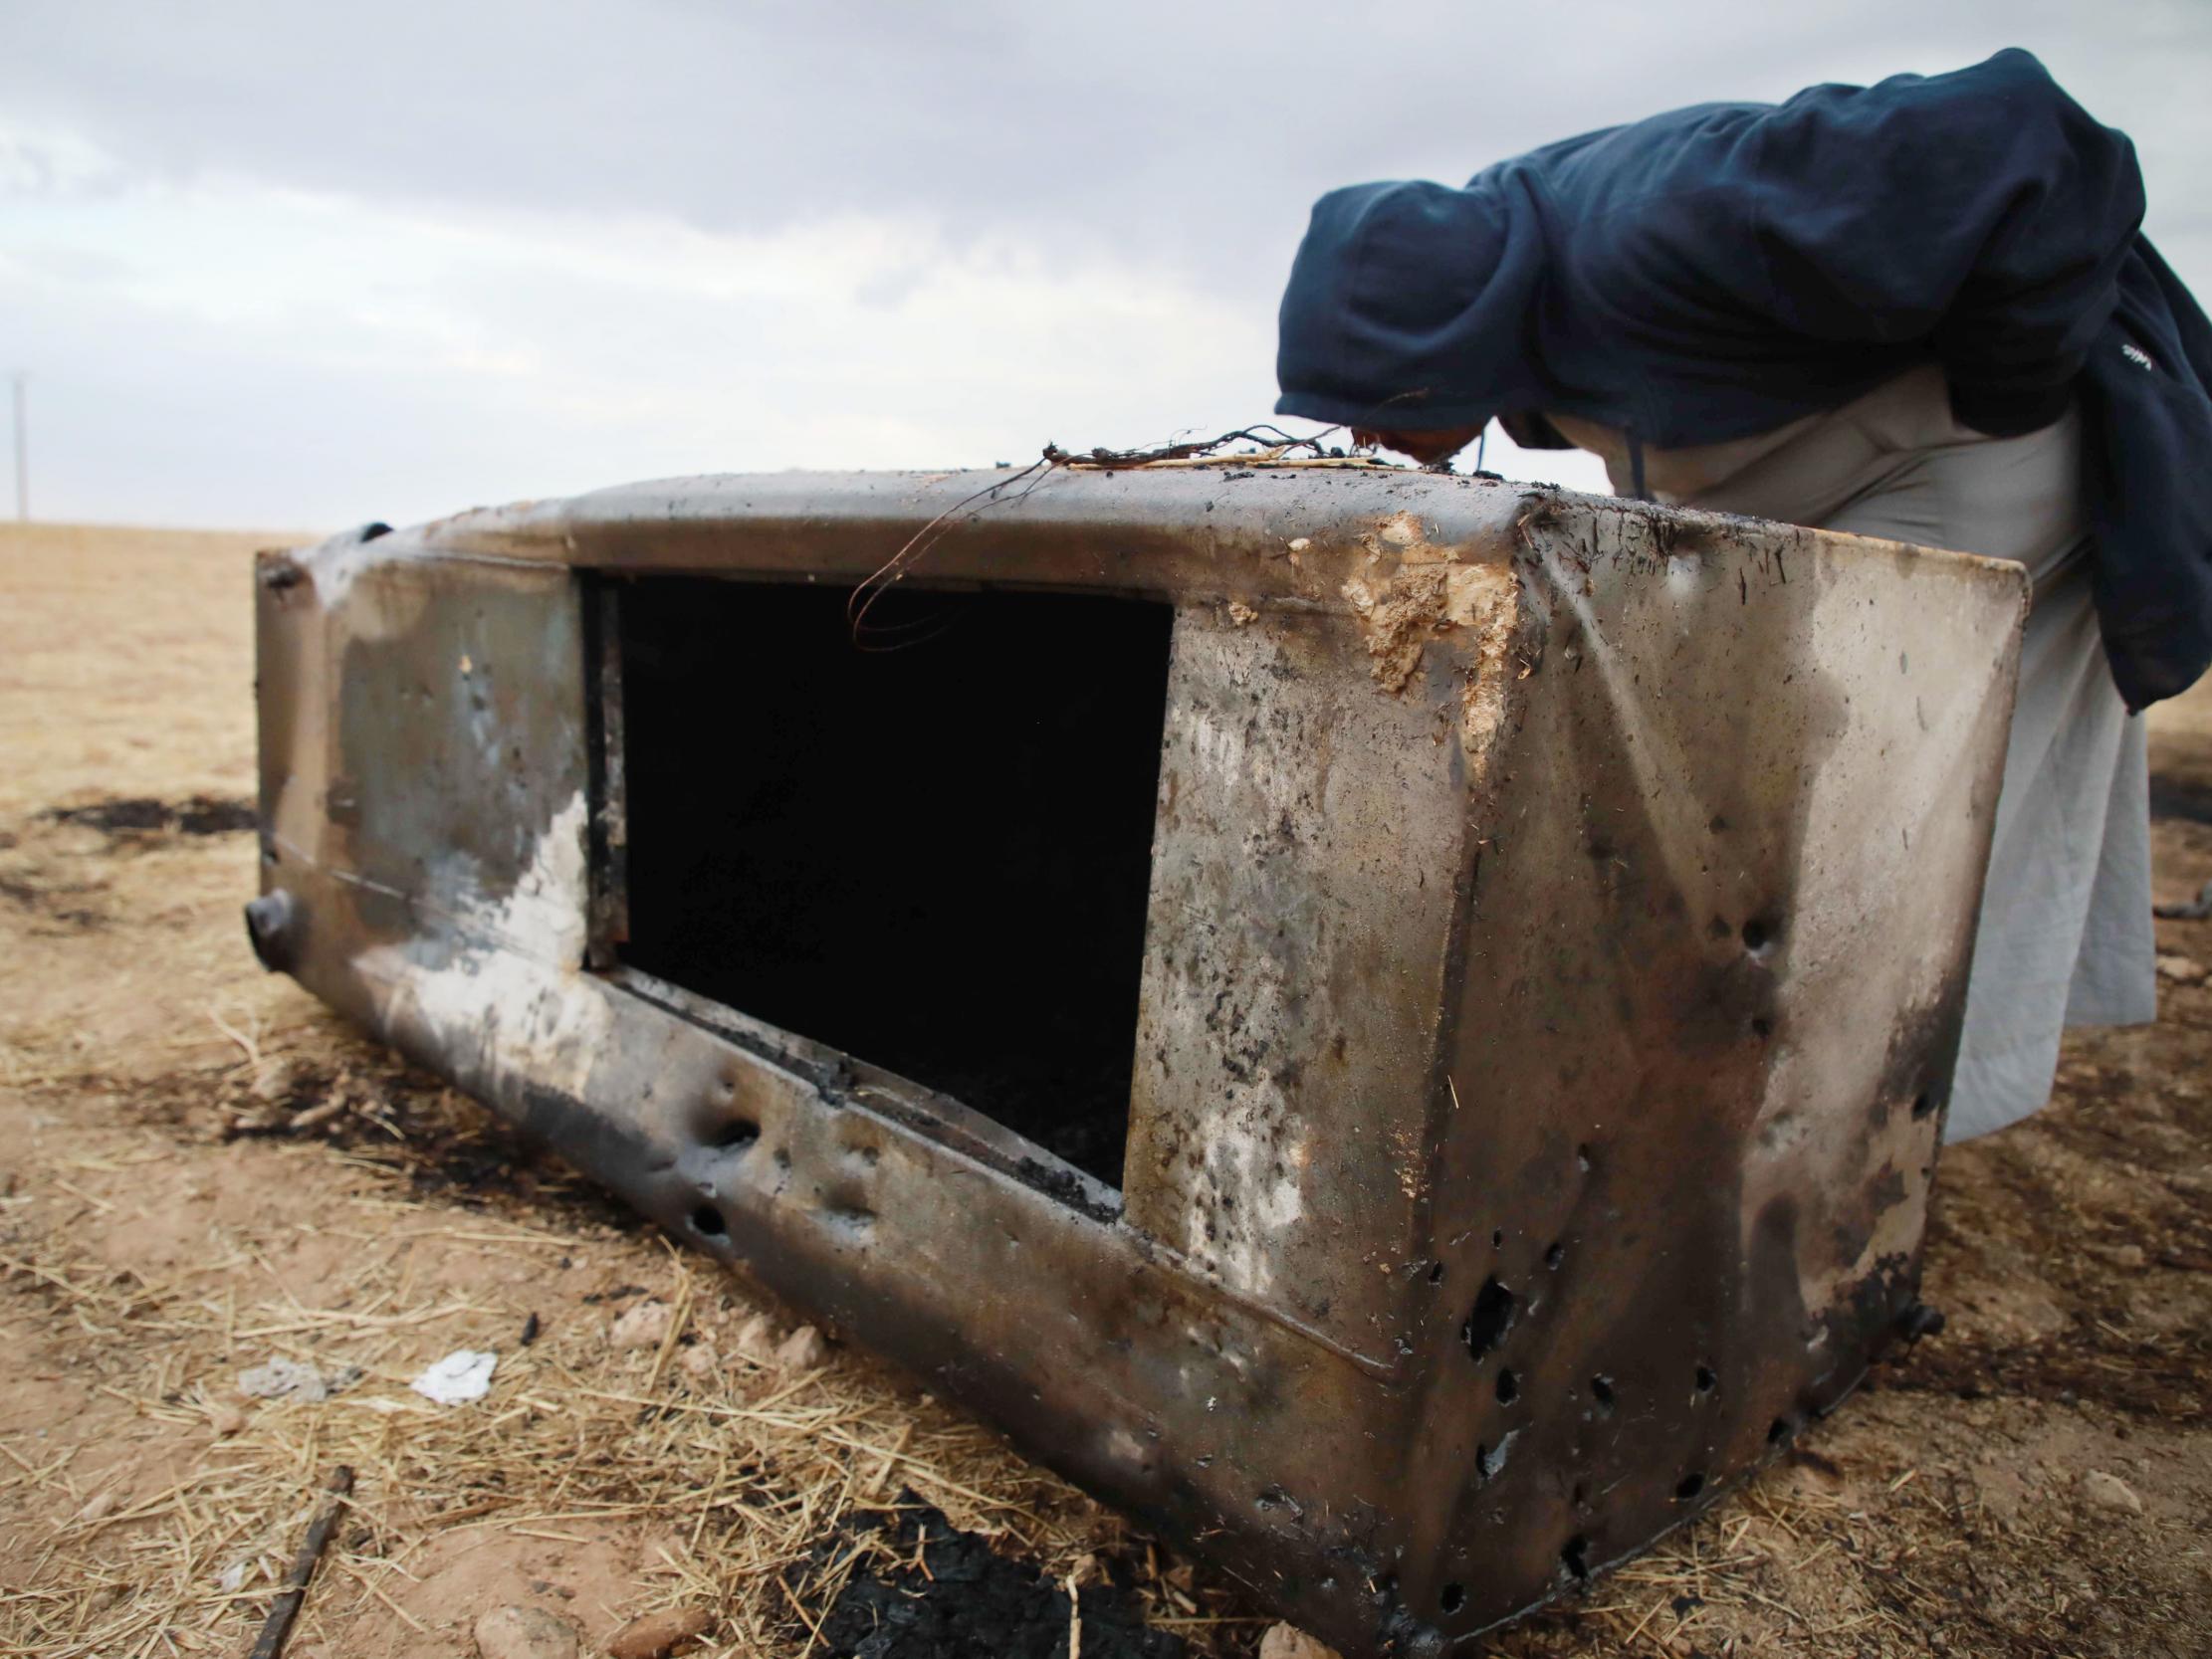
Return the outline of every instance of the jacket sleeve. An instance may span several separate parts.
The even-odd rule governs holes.
[[[2025,51],[2009,50],[1976,67],[1938,77],[1901,76],[1868,88],[1814,88],[1762,116],[1737,152],[1751,197],[1744,218],[1771,319],[1794,332],[1831,343],[1926,341],[1949,373],[1955,414],[1967,425],[1999,436],[2035,429],[2063,413],[2086,352],[2115,306],[2118,274],[2143,214],[2143,188],[2132,146],[2123,134],[2095,122]]]

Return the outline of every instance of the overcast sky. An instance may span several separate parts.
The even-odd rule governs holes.
[[[2150,232],[2200,294],[2212,291],[2212,5],[2205,0],[1812,0],[1758,9],[1733,0],[1365,6],[778,4],[665,0],[351,5],[0,0],[0,370],[30,374],[33,515],[54,518],[316,529],[694,471],[1026,462],[1043,442],[1128,445],[1264,418],[1272,400],[1273,309],[1311,198],[1356,178],[1465,175],[1532,144],[1693,101],[1782,98],[1806,84],[1957,68],[2009,43],[2031,47],[2092,111],[2134,135],[2150,185]],[[1596,487],[1595,463],[1531,456],[1509,470]]]

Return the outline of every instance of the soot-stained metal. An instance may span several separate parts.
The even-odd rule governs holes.
[[[1442,1654],[1631,1555],[1725,1492],[1844,1395],[1914,1314],[1917,1265],[2005,741],[2025,588],[2017,566],[1801,529],[1431,474],[1255,464],[1048,474],[968,509],[901,583],[947,605],[862,661],[834,601],[991,475],[785,475],[678,480],[494,511],[262,559],[257,579],[263,879],[250,927],[262,959],[552,1143],[664,1227],[914,1372],[1351,1656]],[[962,1069],[963,1036],[1029,1069]]]

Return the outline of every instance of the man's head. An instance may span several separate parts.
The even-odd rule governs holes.
[[[1430,431],[1386,429],[1352,428],[1352,436],[1355,446],[1383,448],[1402,454],[1426,466],[1434,466],[1448,459],[1475,441],[1486,423],[1472,423]]]
[[[1363,184],[1332,191],[1317,202],[1286,287],[1279,314],[1277,413],[1344,424],[1424,463],[1441,460],[1469,443],[1490,417],[1504,410],[1540,407],[1521,348],[1542,258],[1541,237],[1513,236],[1512,190],[1487,179],[1463,190],[1421,180]]]

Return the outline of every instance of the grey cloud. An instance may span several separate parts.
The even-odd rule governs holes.
[[[99,0],[0,0],[0,366],[32,369],[38,498],[48,512],[217,522],[392,518],[689,468],[953,462],[1028,456],[1040,440],[1144,443],[1184,424],[1249,420],[1272,400],[1267,347],[1276,293],[1313,197],[1336,183],[1383,176],[1462,177],[1490,160],[1556,137],[1701,99],[1782,98],[1807,83],[1958,67],[2009,43],[2033,48],[2094,111],[2135,135],[2151,182],[2151,228],[2185,278],[2212,295],[2212,9],[2201,1],[1817,0],[1753,10],[1737,0],[1365,6],[1131,1],[1116,7],[617,0],[121,5]],[[1070,281],[1014,346],[983,301],[954,320],[916,323],[937,273],[903,243],[831,296],[674,297],[621,273],[528,265],[511,253],[441,263],[435,235],[406,252],[376,245],[376,227],[519,211],[572,215],[556,249],[620,240],[640,216],[721,232],[771,232],[857,215],[912,214],[964,247],[1004,245]],[[339,211],[201,221],[203,197],[143,187],[219,177],[337,199]],[[332,225],[362,245],[333,275],[321,247],[292,286],[253,281]],[[1126,315],[1099,319],[1099,271],[1146,287]],[[361,324],[384,302],[435,313],[426,332]],[[242,295],[276,294],[273,315],[220,301],[231,272]]]
[[[2161,196],[2197,194],[2194,159],[2212,130],[2176,60],[2212,58],[2212,8],[2184,0],[2092,9],[2052,0],[1791,6],[1756,13],[1723,1],[1517,7],[1414,0],[1386,7],[817,4],[779,7],[583,0],[567,5],[392,3],[342,7],[228,3],[140,8],[36,0],[12,7],[0,47],[0,96],[18,115],[65,122],[149,173],[231,170],[305,187],[394,198],[669,214],[708,229],[770,228],[838,212],[918,210],[969,236],[1014,227],[1072,259],[1104,246],[1170,261],[1240,292],[1279,272],[1313,195],[1348,178],[1413,174],[1455,178],[1500,155],[1576,131],[1705,98],[1781,97],[1810,81],[1952,67],[2014,42],[2037,48],[2094,110],[2135,131]]]

